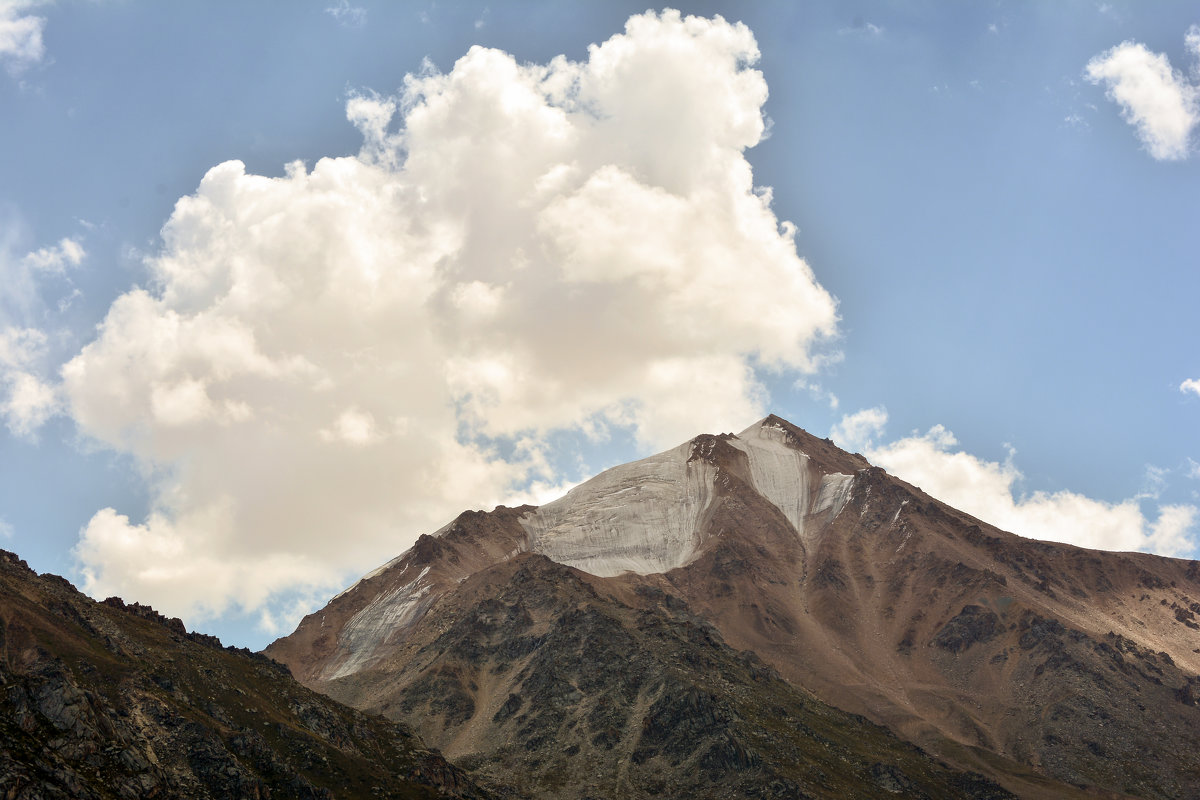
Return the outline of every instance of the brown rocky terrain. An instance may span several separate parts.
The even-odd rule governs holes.
[[[541,797],[683,796],[709,787],[714,796],[880,796],[880,790],[927,797],[992,796],[999,789],[968,774],[981,773],[1020,797],[1200,798],[1200,564],[1148,555],[1102,552],[1023,539],[955,510],[870,464],[773,416],[739,435],[699,436],[682,448],[605,473],[548,506],[467,513],[336,598],[267,650],[306,684],[341,700],[406,722],[478,775],[523,775],[523,788]],[[660,728],[688,732],[686,751],[646,737]],[[921,748],[900,759],[882,728]],[[834,728],[820,728],[801,712],[819,715]],[[949,772],[920,751],[953,765]]]
[[[526,553],[475,574],[439,600],[396,659],[334,681],[330,693],[356,705],[400,719],[419,722],[429,740],[481,778],[510,780],[520,792],[536,797],[591,798],[669,797],[873,798],[878,796],[1008,798],[1013,796],[988,779],[951,769],[868,721],[832,708],[790,685],[754,655],[729,649],[711,624],[689,613],[681,601],[650,583],[618,588],[540,555]]]
[[[115,598],[98,604],[79,593],[61,577],[35,574],[16,555],[0,550],[0,796],[6,800],[49,800],[53,798],[321,798],[372,797],[403,798],[477,798],[492,797],[403,726],[344,707],[294,682],[285,667],[261,655],[224,647],[213,637],[186,632],[181,622]]]

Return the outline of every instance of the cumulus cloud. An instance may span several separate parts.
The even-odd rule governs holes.
[[[1136,128],[1139,138],[1152,157],[1159,160],[1178,160],[1188,157],[1190,134],[1200,120],[1200,89],[1183,74],[1172,67],[1166,55],[1152,52],[1142,43],[1126,41],[1091,59],[1085,69],[1085,76],[1093,83],[1104,83],[1107,88],[1107,96],[1121,107],[1123,117]],[[1188,48],[1195,56],[1200,50],[1200,29],[1194,26],[1188,30],[1186,42]]]
[[[633,16],[623,33],[589,49],[587,60],[521,64],[504,52],[475,46],[444,75],[428,66],[393,97],[362,92],[345,109],[365,140],[359,155],[290,166],[281,178],[250,174],[236,160],[213,167],[164,225],[162,250],[147,262],[153,281],[116,299],[91,343],[61,370],[70,411],[83,433],[140,461],[154,487],[154,512],[144,522],[104,509],[83,529],[77,551],[90,593],[126,593],[183,616],[262,606],[290,588],[337,584],[346,574],[392,556],[460,510],[506,499],[522,484],[537,494],[557,484],[539,448],[552,435],[627,430],[646,447],[662,447],[763,414],[768,399],[757,369],[813,372],[837,326],[835,303],[794,249],[794,227],[772,214],[769,191],[756,189],[744,151],[763,138],[766,90],[754,37],[744,25],[667,13]]]
[[[960,450],[954,434],[938,424],[926,432],[887,442],[880,441],[888,415],[883,408],[872,408],[846,416],[830,434],[841,446],[859,449],[871,461],[943,501],[1003,529],[1027,537],[1107,550],[1126,551],[1138,550],[1177,557],[1191,553],[1196,548],[1195,528],[1200,519],[1200,509],[1190,505],[1159,505],[1154,521],[1144,515],[1138,501],[1142,496],[1112,504],[1069,491],[1020,493],[1017,487],[1023,476],[1015,464],[1012,450],[1004,462],[989,461]]]
[[[1198,396],[1200,396],[1200,379],[1187,379],[1180,384],[1180,391],[1186,393],[1190,392],[1194,393]]]
[[[0,0],[0,60],[11,74],[16,74],[41,61],[45,54],[43,35],[45,19],[28,12],[37,6],[44,4],[44,0]]]

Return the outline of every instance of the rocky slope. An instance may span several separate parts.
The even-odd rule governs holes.
[[[91,601],[59,577],[33,573],[16,555],[0,550],[0,791],[4,800],[48,800],[52,798],[306,798],[358,797],[421,798],[482,798],[491,796],[400,725],[347,708],[294,682],[285,667],[261,655],[222,647],[214,637],[187,633],[179,620],[168,620],[147,607],[111,599],[102,604]]]
[[[652,582],[618,588],[536,554],[524,554],[475,574],[437,601],[396,659],[329,683],[330,693],[361,707],[419,724],[432,743],[484,779],[507,779],[528,796],[552,798],[727,797],[798,798],[954,797],[1003,798],[1013,797],[989,779],[951,769],[868,721],[831,708],[792,686],[755,656],[728,648],[714,628]]]
[[[737,435],[701,436],[672,451],[606,472],[546,506],[468,513],[349,589],[267,650],[307,684],[351,703],[412,722],[422,734],[483,774],[559,763],[572,748],[603,765],[601,784],[652,796],[653,785],[637,782],[640,731],[650,728],[660,686],[637,676],[671,674],[679,687],[698,687],[750,725],[730,735],[758,759],[752,766],[822,797],[837,796],[794,770],[812,758],[812,740],[798,739],[778,749],[756,744],[748,730],[804,730],[792,708],[751,679],[710,686],[712,658],[728,671],[745,650],[783,679],[777,691],[814,708],[817,701],[858,714],[964,770],[984,773],[1022,797],[1107,796],[1200,798],[1200,565],[1147,555],[1107,553],[1021,539],[955,510],[870,464],[773,416]],[[587,656],[606,651],[602,635],[583,644],[570,636],[582,615],[613,627],[615,663],[627,647],[630,678],[592,685]],[[559,563],[556,581],[596,594],[530,596],[508,570],[529,568],[535,553]],[[707,631],[722,656],[701,656],[677,639],[648,636],[642,628],[670,630],[685,623]],[[698,774],[697,762],[680,757],[653,770],[671,788]],[[594,731],[588,724],[602,696],[622,709],[624,723]],[[564,676],[560,694],[540,694],[536,677],[549,668]],[[759,796],[770,784],[726,777],[736,796]],[[529,722],[549,703],[569,730]],[[841,748],[860,735],[849,727],[828,739]],[[566,789],[530,784],[544,796],[577,797]]]

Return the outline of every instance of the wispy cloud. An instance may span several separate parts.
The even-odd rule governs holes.
[[[1088,61],[1084,74],[1094,84],[1105,83],[1107,97],[1120,106],[1122,115],[1135,129],[1147,152],[1156,160],[1180,160],[1189,157],[1191,133],[1200,121],[1200,88],[1179,70],[1173,69],[1166,55],[1152,52],[1143,44],[1128,40]],[[1200,58],[1200,29],[1192,25],[1185,38],[1188,50]]]
[[[16,223],[9,223],[0,230],[0,344],[0,419],[12,434],[33,439],[42,425],[61,410],[61,397],[49,358],[51,338],[42,328],[53,325],[54,312],[62,313],[80,293],[68,275],[69,271],[80,266],[86,258],[85,249],[77,239],[65,236],[57,244],[45,246],[18,256],[14,255],[15,243],[21,239]],[[67,292],[55,300],[47,286],[48,282]]]
[[[45,47],[42,38],[46,19],[29,12],[38,6],[45,5],[45,0],[0,0],[0,61],[11,75],[16,75],[42,60],[45,55]]]
[[[43,362],[47,343],[47,335],[37,329],[8,326],[0,330],[0,418],[12,434],[33,439],[39,428],[62,407],[58,389],[40,375],[39,365]]]
[[[839,29],[838,34],[844,36],[855,36],[870,39],[877,39],[882,38],[885,34],[885,27],[860,18],[856,18],[851,25]]]
[[[345,27],[360,27],[366,23],[367,12],[365,8],[350,5],[349,0],[339,0],[336,4],[326,8],[325,12],[334,18],[340,24]]]

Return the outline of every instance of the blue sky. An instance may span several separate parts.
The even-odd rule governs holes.
[[[1196,558],[1200,518],[1200,322],[1198,115],[1200,17],[1191,3],[696,3],[662,16],[630,3],[181,3],[0,0],[0,400],[0,545],[93,591],[147,601],[229,641],[260,647],[337,589],[462,509],[551,495],[592,472],[712,430],[739,430],[769,410],[861,452],[937,495],[1016,533]]]

